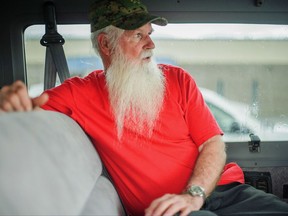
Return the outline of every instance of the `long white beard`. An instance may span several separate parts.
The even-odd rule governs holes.
[[[123,130],[124,126],[128,129],[139,134],[145,134],[149,136],[153,135],[153,130],[162,107],[163,103],[165,88],[165,79],[163,74],[153,59],[146,63],[141,63],[139,59],[132,60],[128,60],[121,50],[117,49],[113,58],[113,62],[106,72],[106,80],[109,93],[110,101],[113,111],[116,123],[118,139],[120,140],[123,134]],[[147,51],[142,53],[142,57],[152,56],[152,51]]]

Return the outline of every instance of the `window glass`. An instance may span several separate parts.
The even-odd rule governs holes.
[[[263,140],[288,140],[288,87],[287,83],[288,77],[288,25],[222,24],[170,24],[164,27],[153,25],[154,31],[152,37],[156,46],[154,51],[156,62],[176,65],[185,69],[193,76],[201,90],[206,101],[222,129],[225,133],[224,137],[226,141],[243,141],[249,140],[249,133],[255,133]],[[95,69],[103,68],[102,63],[93,50],[90,40],[90,30],[89,25],[58,25],[58,31],[65,39],[64,49],[70,72],[72,76],[84,76]],[[27,66],[27,77],[30,96],[36,96],[43,91],[45,53],[45,48],[39,43],[45,32],[45,26],[37,25],[27,28],[25,32],[25,47]]]

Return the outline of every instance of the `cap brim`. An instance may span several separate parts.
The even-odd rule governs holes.
[[[142,14],[137,13],[139,14],[135,14],[128,16],[130,17],[124,17],[111,25],[113,25],[119,28],[126,30],[134,30],[146,24],[147,23],[152,23],[157,25],[164,26],[168,24],[168,20],[163,17],[153,15],[145,13],[140,13]]]

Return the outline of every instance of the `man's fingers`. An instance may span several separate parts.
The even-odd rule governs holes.
[[[14,111],[14,110],[13,106],[9,103],[10,102],[4,101],[1,106],[1,110],[5,112],[10,112]]]
[[[24,111],[31,111],[32,109],[33,108],[31,99],[28,94],[27,89],[25,85],[23,86],[24,85],[19,85],[17,86],[16,86],[14,91],[17,95],[20,100],[21,104],[22,107]]]
[[[165,195],[157,199],[155,199],[145,211],[145,215],[148,216],[154,216],[173,215],[177,213],[178,213],[182,216],[187,216],[190,212],[199,210],[203,204],[203,201],[201,197],[193,197],[187,194],[165,194]]]
[[[150,205],[145,211],[145,215],[147,216],[156,215],[162,215],[166,208],[171,204],[170,199],[173,195],[169,194],[165,194],[165,195],[153,201]]]
[[[8,96],[7,97],[7,102],[5,101],[3,105],[4,109],[7,111],[23,111],[24,109],[24,108],[21,102],[21,98],[17,95],[17,93],[15,94],[11,94]]]
[[[16,99],[11,103],[14,105],[16,111],[28,111],[32,110],[32,103],[31,99],[28,94],[27,89],[24,83],[20,81],[16,81],[12,86],[12,90],[13,94],[10,96],[13,97]]]
[[[33,107],[38,107],[42,105],[47,102],[48,98],[48,94],[43,94],[40,96],[33,99],[30,98],[25,84],[21,81],[17,81],[12,84],[12,85],[8,86],[4,86],[0,91],[0,111],[4,112],[21,111],[30,111],[35,108]]]
[[[22,111],[26,108],[24,107],[23,107],[21,95],[18,95],[19,93],[25,91],[26,89],[25,85],[19,81],[9,86],[4,86],[0,91],[0,108],[1,110],[7,112],[18,111]]]

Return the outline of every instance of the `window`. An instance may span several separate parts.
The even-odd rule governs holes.
[[[288,26],[282,25],[223,24],[169,24],[165,27],[153,26],[155,30],[152,36],[156,46],[154,53],[157,62],[177,65],[187,70],[194,78],[203,91],[207,90],[211,93],[203,94],[206,100],[210,100],[209,104],[219,124],[225,132],[225,138],[228,132],[241,135],[241,139],[249,140],[249,132],[255,132],[262,140],[269,139],[279,139],[288,140],[288,87],[287,83],[288,77]],[[58,31],[65,39],[64,48],[70,71],[73,76],[84,76],[91,71],[102,67],[101,61],[96,55],[91,45],[89,25],[58,25]],[[44,26],[35,25],[28,28],[25,32],[25,45],[29,93],[34,96],[42,92],[43,88],[45,51],[45,47],[41,46],[39,42],[43,35],[45,30]],[[237,139],[235,135],[232,141]]]

